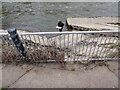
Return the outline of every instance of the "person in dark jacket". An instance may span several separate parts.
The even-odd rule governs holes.
[[[58,20],[58,24],[57,28],[58,28],[61,33],[64,25],[64,24],[61,20]]]

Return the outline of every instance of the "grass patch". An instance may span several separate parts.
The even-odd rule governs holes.
[[[120,56],[120,52],[114,52],[109,55],[109,56],[113,58],[114,57],[119,57]]]
[[[112,49],[115,48],[119,48],[120,46],[115,44],[112,45],[108,48]]]
[[[106,65],[104,61],[103,63],[102,61],[98,63],[98,66],[102,66]]]
[[[105,43],[103,44],[99,44],[102,45],[110,45],[115,43]]]
[[[79,61],[79,64],[86,66],[89,66],[91,63],[91,61],[87,60],[81,60],[83,61]]]
[[[0,90],[8,90],[5,88],[0,88]]]
[[[105,44],[100,44],[100,46],[104,46],[106,48],[111,48],[109,49],[118,48],[120,47],[118,44],[112,43],[103,43]]]
[[[99,56],[97,55],[95,55],[90,58],[99,58]]]
[[[75,68],[71,68],[70,71],[75,71]]]

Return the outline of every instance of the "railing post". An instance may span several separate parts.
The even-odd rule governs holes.
[[[26,62],[29,62],[28,55],[27,57],[26,52],[24,47],[21,41],[16,29],[14,28],[10,28],[6,30],[9,32],[7,33],[9,33],[12,40],[17,49],[21,55],[23,60]]]

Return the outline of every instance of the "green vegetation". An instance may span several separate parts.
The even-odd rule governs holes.
[[[100,44],[100,46],[104,46],[106,48],[111,48],[109,49],[118,48],[120,47],[119,44],[111,43],[103,43],[105,44]],[[109,46],[108,47],[108,45],[109,45]]]
[[[116,57],[120,56],[120,52],[116,51],[118,52],[114,52],[110,54],[110,57]]]
[[[70,57],[70,55],[67,56]]]
[[[0,88],[0,90],[7,90],[4,88]]]
[[[80,61],[79,64],[86,66],[90,66],[88,65],[92,62],[88,60],[82,60],[84,61]]]
[[[21,2],[24,4],[31,4],[33,2]]]
[[[99,56],[98,55],[94,55],[94,56],[91,57],[93,58],[99,58]]]
[[[78,61],[73,61],[75,65]]]
[[[108,48],[112,49],[115,48],[119,48],[120,46],[115,44],[112,45]]]
[[[75,68],[71,68],[70,71],[75,71]]]
[[[102,66],[106,65],[104,61],[103,63],[102,61],[98,63],[98,66]]]
[[[82,54],[78,54],[75,56],[84,56]]]
[[[103,44],[99,44],[102,45],[110,45],[115,43],[105,43]]]

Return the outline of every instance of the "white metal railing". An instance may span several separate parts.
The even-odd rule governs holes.
[[[54,34],[52,35],[57,34],[90,34],[95,33],[93,34],[98,33],[119,33],[120,31],[118,30],[110,30],[108,31],[80,31],[68,32],[70,31],[62,32],[38,32],[26,33],[22,33],[22,35],[36,35],[37,34],[42,35],[47,34],[45,35],[50,34]]]
[[[117,60],[119,59],[118,55],[119,56],[118,48],[120,47],[118,41],[118,34],[120,31],[116,30],[111,30],[113,31],[86,31],[68,32],[40,32],[24,33],[20,34],[20,37],[27,52],[27,54],[30,60],[36,61],[43,60],[57,60],[61,61],[62,60],[67,61],[71,61],[90,60]],[[12,42],[9,37],[8,34],[4,33],[0,35],[3,41],[5,41],[4,44],[8,44],[5,46],[9,46]],[[9,42],[9,44],[5,43],[8,42]],[[12,49],[15,49],[15,47],[13,46],[14,48]],[[12,43],[11,46],[13,45]],[[5,40],[6,38],[6,42]]]

